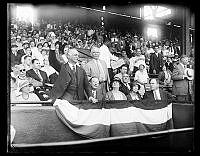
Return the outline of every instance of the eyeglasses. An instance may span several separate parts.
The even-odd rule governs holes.
[[[25,72],[27,70],[25,69],[22,69],[18,71],[22,72]]]

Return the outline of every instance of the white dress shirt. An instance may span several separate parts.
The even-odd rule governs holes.
[[[118,60],[118,57],[115,56],[111,54],[109,48],[105,45],[104,44],[99,48],[100,54],[99,59],[104,60],[106,62],[107,68],[111,68],[110,62],[112,61],[110,60]]]
[[[155,101],[156,100],[161,100],[161,98],[160,94],[159,89],[157,89],[153,91]]]

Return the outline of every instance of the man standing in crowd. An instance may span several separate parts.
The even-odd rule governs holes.
[[[152,53],[150,57],[150,61],[149,63],[150,67],[149,72],[151,74],[158,74],[162,69],[163,63],[163,59],[161,54],[159,52],[158,54],[159,48],[158,44],[157,46],[156,44],[154,48],[155,53]]]
[[[87,95],[88,99],[94,103],[98,101],[94,98],[93,99],[91,91],[89,88],[89,82],[86,73],[84,69],[78,66],[77,66],[79,55],[78,51],[74,48],[68,51],[67,56],[68,62],[64,64],[60,64],[59,66],[61,66],[60,69],[58,77],[52,89],[51,89],[49,94],[50,98],[54,100],[59,98],[62,99],[70,101],[73,100],[86,100],[86,97],[85,92]],[[50,56],[52,52],[55,56],[55,40],[52,40],[50,53]],[[49,61],[51,58],[49,55]]]
[[[119,58],[111,54],[109,50],[108,45],[110,42],[108,39],[105,39],[103,44],[101,46],[99,50],[100,52],[99,60],[100,59],[105,61],[107,66],[110,79],[111,80],[112,80],[114,75],[113,76],[113,72],[111,66],[111,61],[113,60],[117,61],[115,60],[119,60],[117,59]]]
[[[176,100],[181,101],[188,101],[190,96],[189,93],[189,85],[188,81],[189,82],[186,75],[186,70],[188,62],[188,57],[186,55],[182,55],[180,58],[179,64],[174,66],[174,68],[172,74],[173,85],[172,88],[172,93],[176,96]]]
[[[99,79],[100,87],[102,90],[103,94],[105,94],[108,90],[109,92],[109,88],[108,87],[110,83],[110,80],[108,72],[107,66],[104,60],[100,60],[99,58],[100,52],[98,47],[94,46],[91,49],[91,56],[94,58],[86,64],[84,70],[85,68],[86,73],[88,77],[89,80],[90,78],[95,76],[96,77]]]

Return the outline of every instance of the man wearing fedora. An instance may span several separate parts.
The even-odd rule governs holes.
[[[188,57],[186,55],[182,55],[178,64],[174,66],[174,69],[172,73],[172,78],[173,82],[172,91],[173,95],[177,96],[176,97],[176,100],[181,101],[187,101],[191,100],[190,98],[191,94],[190,93],[190,89],[189,80],[187,74],[188,73],[187,71]]]

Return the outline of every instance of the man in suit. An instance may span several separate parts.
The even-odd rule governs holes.
[[[89,80],[92,77],[97,77],[99,80],[101,90],[102,89],[104,95],[107,91],[109,91],[108,87],[110,82],[110,80],[107,66],[104,60],[99,59],[100,53],[99,48],[97,46],[93,46],[91,49],[91,56],[94,58],[86,64],[84,68],[88,77]]]
[[[159,88],[159,80],[155,78],[153,78],[149,80],[151,90],[150,91],[146,91],[143,97],[143,99],[154,100],[161,100],[167,102],[167,103],[172,102],[173,98],[174,98],[173,95],[166,91],[162,90],[162,88]]]
[[[170,70],[172,72],[173,72],[173,68],[174,68],[172,61],[170,57],[167,57],[167,61],[165,63],[166,68]]]
[[[54,61],[52,59],[57,62],[58,69],[59,73],[58,77],[54,84],[53,88],[50,91],[49,95],[52,100],[59,99],[57,98],[62,99],[70,101],[73,100],[86,100],[86,97],[88,97],[89,101],[93,102],[93,103],[97,102],[95,98],[93,98],[91,94],[92,94],[90,89],[89,88],[89,83],[85,70],[77,65],[78,61],[79,54],[77,50],[75,48],[69,49],[68,53],[66,54],[67,56],[68,62],[64,64],[59,62],[56,58],[55,51],[55,40],[52,40],[50,53],[49,54],[49,59],[50,63]]]
[[[99,101],[101,101],[105,95],[105,93],[103,93],[101,87],[100,89],[99,80],[97,77],[91,77],[90,80],[89,80],[92,92],[92,96]]]
[[[125,94],[127,96],[130,92],[130,79],[128,74],[124,73],[122,76],[122,82],[120,87],[119,90]]]
[[[26,75],[28,78],[32,78],[32,81],[31,81],[34,87],[34,90],[36,94],[41,99],[39,100],[45,101],[49,99],[48,95],[46,94],[46,90],[51,88],[47,86],[46,87],[45,83],[49,83],[50,82],[46,72],[45,72],[39,69],[41,68],[40,63],[38,59],[33,59],[32,62],[32,69],[28,69],[30,70],[26,71]]]
[[[149,73],[152,74],[157,74],[162,70],[163,62],[163,58],[161,54],[159,52],[158,54],[159,48],[158,44],[157,46],[156,44],[154,48],[155,53],[152,53],[150,56],[150,60],[149,64],[150,66]]]
[[[186,55],[182,55],[180,58],[179,64],[175,65],[174,68],[173,72],[172,73],[172,79],[173,81],[172,92],[175,96],[176,94],[176,100],[181,101],[188,101],[190,99],[189,90],[189,85],[187,77],[185,71],[187,67],[188,61],[188,57]]]

